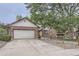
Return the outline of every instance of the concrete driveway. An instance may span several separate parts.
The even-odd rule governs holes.
[[[79,49],[64,49],[53,45],[40,40],[32,39],[24,39],[26,40],[22,39],[20,40],[14,40],[12,41],[7,43],[4,47],[0,49],[0,55],[3,56],[68,56],[75,55],[79,54]]]

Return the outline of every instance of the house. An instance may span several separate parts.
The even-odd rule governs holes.
[[[57,33],[55,29],[54,28],[46,27],[43,31],[43,36],[46,37],[53,39],[56,39],[56,35]]]
[[[50,37],[54,39],[56,39],[57,34],[56,36],[57,33],[55,29],[53,28],[50,29],[50,27],[43,28],[40,26],[39,25],[40,29],[39,27],[39,32],[43,32],[42,33],[41,37],[46,38],[50,38]]]
[[[38,32],[38,28],[37,27],[30,19],[23,18],[21,19],[20,19],[8,25],[9,27],[9,33],[12,37],[14,39],[22,39],[29,38],[29,39],[33,38],[37,38],[38,37],[38,33],[36,32]]]

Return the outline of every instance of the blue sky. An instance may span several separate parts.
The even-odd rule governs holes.
[[[16,19],[16,15],[22,15],[24,17],[25,16],[29,16],[30,14],[29,10],[24,7],[26,6],[22,3],[0,3],[0,22],[4,23],[8,23],[6,24],[14,22]]]

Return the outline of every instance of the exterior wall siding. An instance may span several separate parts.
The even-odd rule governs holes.
[[[37,26],[32,23],[25,19],[25,20],[20,21],[12,25],[13,26],[22,26],[31,27],[35,27]]]

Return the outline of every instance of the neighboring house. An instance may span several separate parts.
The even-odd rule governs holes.
[[[38,36],[38,29],[36,25],[30,20],[25,18],[21,18],[23,19],[20,19],[10,24],[9,25],[9,33],[12,37],[14,39],[19,39],[32,38],[37,38]]]

